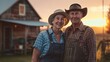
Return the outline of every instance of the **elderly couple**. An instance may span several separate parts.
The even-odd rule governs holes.
[[[40,32],[33,46],[34,47],[32,57],[32,62],[96,62],[96,46],[95,35],[93,29],[91,27],[84,25],[83,24],[81,20],[82,18],[86,16],[87,12],[87,8],[81,8],[81,5],[77,3],[72,4],[69,8],[69,10],[65,10],[65,13],[63,10],[59,9],[54,12],[54,13],[49,16],[48,21],[51,26],[52,24],[52,27],[44,31]],[[62,27],[66,25],[69,21],[70,19],[71,21],[71,26],[67,27],[67,28],[64,33],[61,30]]]

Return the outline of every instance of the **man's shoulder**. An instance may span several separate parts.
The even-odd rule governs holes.
[[[65,29],[68,30],[69,30],[73,27],[69,26]]]
[[[94,33],[94,31],[92,27],[85,25],[85,31],[89,33],[93,33],[92,32]]]
[[[92,30],[93,30],[93,28],[89,26],[85,25],[84,24],[85,29]]]

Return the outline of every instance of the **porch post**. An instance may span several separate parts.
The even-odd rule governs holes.
[[[28,32],[29,26],[26,26],[25,31],[25,39],[24,50],[24,52],[25,56],[27,53],[26,44],[28,40],[27,36],[28,38]]]

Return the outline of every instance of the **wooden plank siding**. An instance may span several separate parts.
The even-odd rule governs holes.
[[[24,2],[21,0],[20,1],[16,3],[16,4],[11,7],[9,8],[11,9],[9,9],[1,15],[1,19],[8,19],[21,20],[29,20],[38,21],[40,17],[36,14],[32,7],[29,5],[27,1]],[[26,15],[24,16],[20,16],[19,13],[19,4],[25,4],[26,10]]]
[[[40,31],[40,26],[28,26],[20,24],[7,22],[1,21],[0,22],[0,54],[2,54],[1,52],[5,53],[4,52],[8,53],[7,52],[7,51],[10,52],[14,53],[11,51],[15,50],[19,52],[18,49],[19,49],[20,42],[18,42],[19,44],[17,44],[18,38],[19,39],[23,39],[25,43],[24,45],[23,43],[24,48],[23,46],[23,53],[25,48],[26,49],[28,46],[25,45],[27,41],[28,42],[32,42],[31,44],[32,46],[33,42],[34,40],[35,42],[35,39]],[[0,15],[0,19],[9,20],[15,20],[24,21],[28,20],[33,21],[39,21],[40,18],[41,20],[41,18],[30,4],[28,1],[29,0],[20,0],[18,1],[12,6],[7,10]],[[19,4],[25,4],[25,6],[26,14],[23,16],[19,15]],[[26,53],[29,51],[25,50],[25,54]]]
[[[33,44],[33,40],[35,40],[36,37],[40,31],[40,28],[39,27],[30,27],[28,26],[28,28],[25,25],[14,24],[14,23],[7,23],[5,22],[5,23],[4,22],[2,23],[3,28],[6,28],[7,27],[11,28],[12,31],[12,33],[11,33],[12,37],[11,37],[12,44],[8,46],[10,46],[10,49],[15,50],[17,49],[18,50],[19,48],[15,48],[16,47],[16,43],[18,41],[18,39],[24,39],[24,43],[26,42],[31,42],[31,44]],[[7,44],[6,44],[6,42],[4,38],[6,38],[6,37],[4,37],[5,34],[5,32],[0,31],[1,34],[3,34],[3,36],[0,37],[1,38],[4,37],[3,40],[2,39],[0,40],[2,42],[3,41],[3,43],[5,42],[5,45],[3,45],[3,47],[1,46],[1,48],[3,48],[3,51],[5,51],[6,49],[5,47],[6,47]],[[26,34],[26,30],[28,30],[27,34]],[[5,30],[5,31],[8,31],[8,30]],[[25,35],[28,35],[25,37]],[[1,45],[2,43],[0,43]],[[11,46],[13,46],[11,47]],[[19,42],[18,43],[19,43]],[[23,44],[24,45],[24,44]],[[27,47],[28,47],[28,46]],[[1,49],[2,50],[2,49]],[[26,53],[25,54],[26,54]]]

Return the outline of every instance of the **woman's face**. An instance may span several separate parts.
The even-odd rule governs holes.
[[[60,29],[64,26],[65,22],[65,17],[64,16],[59,14],[60,15],[56,15],[53,20],[52,25],[53,23],[53,27]]]

